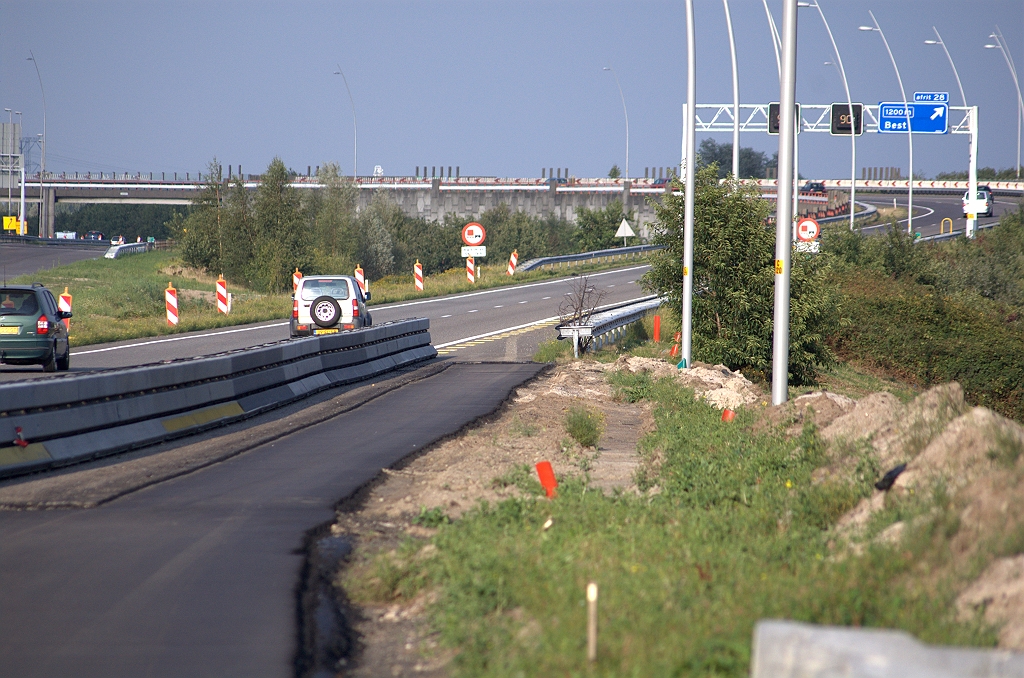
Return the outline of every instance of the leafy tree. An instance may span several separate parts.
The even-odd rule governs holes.
[[[222,169],[215,157],[208,166],[207,180],[201,192],[192,200],[192,209],[187,218],[170,222],[175,231],[174,235],[180,244],[180,251],[183,261],[190,266],[213,272],[221,270],[221,244],[222,240],[221,227],[221,213]]]
[[[611,168],[608,173],[608,178],[619,178],[621,175],[621,171],[617,165],[618,164],[614,164]]]
[[[58,211],[55,215],[55,230],[83,233],[94,230],[102,231],[108,238],[122,235],[127,242],[134,242],[139,236],[144,240],[151,236],[160,241],[172,237],[166,225],[181,208],[173,205],[97,204],[71,205],[72,209]]]
[[[758,188],[735,181],[719,182],[717,165],[711,164],[699,170],[695,177],[695,211],[692,314],[693,358],[763,375],[769,380],[772,360],[774,284],[774,230],[765,226],[772,207],[761,198]],[[831,263],[827,255],[809,256],[794,253],[792,258],[790,316],[790,382],[797,384],[813,382],[819,369],[834,364],[837,359],[825,341],[844,323],[840,310],[838,289],[829,276]],[[683,244],[684,195],[666,195],[662,205],[656,207],[658,218],[654,230],[654,242],[667,248],[653,258],[651,271],[641,280],[645,288],[666,296],[675,308],[681,307]]]
[[[626,214],[623,210],[623,203],[619,200],[614,200],[604,209],[591,209],[583,207],[576,210],[576,229],[573,233],[573,242],[578,251],[590,251],[614,247],[618,243],[614,235]]]
[[[1014,181],[1017,177],[1017,171],[1012,167],[999,170],[989,167],[984,167],[977,170],[977,177],[979,181]],[[961,171],[941,172],[936,175],[936,180],[955,181],[967,181],[969,178],[969,172],[965,170]],[[1024,173],[1024,166],[1021,167],[1022,173]]]
[[[714,164],[718,164],[718,175],[721,180],[731,173],[732,163],[732,143],[728,142],[720,144],[711,138],[704,138],[698,148],[698,169]],[[777,152],[770,159],[765,153],[756,151],[752,148],[741,146],[739,160],[739,175],[741,179],[756,178],[765,178],[768,168],[777,166]]]
[[[361,238],[359,252],[359,257],[367,275],[372,278],[380,278],[391,274],[394,270],[395,259],[394,254],[394,243],[390,233],[397,230],[405,218],[400,208],[386,196],[383,191],[378,191],[373,197],[369,206],[363,213],[360,220]]]
[[[356,221],[357,189],[352,182],[341,176],[337,163],[326,163],[318,169],[317,178],[324,188],[307,191],[304,196],[303,210],[309,221],[309,228],[312,236],[315,262],[314,269],[324,273],[336,273],[352,269],[357,261],[359,232]]]
[[[221,220],[223,233],[228,237],[222,239],[223,265],[223,273],[227,280],[250,287],[254,284],[251,275],[253,258],[258,242],[253,211],[252,196],[244,184],[244,179],[238,175],[226,192]]]
[[[310,235],[302,214],[300,196],[297,190],[289,185],[291,177],[281,159],[275,157],[269,165],[253,198],[253,209],[254,249],[247,276],[254,288],[263,291],[283,291],[290,288],[292,269],[296,267],[308,269],[313,262],[313,250]]]

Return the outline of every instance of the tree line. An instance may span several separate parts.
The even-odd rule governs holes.
[[[292,272],[296,267],[308,275],[350,273],[358,263],[372,280],[395,274],[411,276],[414,261],[419,260],[427,275],[462,266],[460,231],[468,220],[451,215],[438,222],[407,216],[382,190],[374,194],[367,209],[357,210],[358,188],[339,173],[338,164],[328,163],[318,168],[317,179],[322,188],[300,189],[290,186],[291,174],[279,157],[272,160],[255,191],[247,190],[239,177],[225,182],[219,162],[211,162],[204,187],[187,214],[175,213],[167,225],[185,264],[216,274],[222,273],[227,280],[258,291],[272,292],[290,290]],[[505,262],[513,250],[518,250],[519,260],[616,246],[614,234],[625,215],[621,201],[615,201],[603,210],[578,209],[575,224],[559,218],[530,216],[501,204],[476,218],[486,229],[489,261]]]

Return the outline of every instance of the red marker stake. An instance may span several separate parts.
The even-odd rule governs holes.
[[[536,468],[540,482],[548,498],[553,498],[556,494],[557,481],[554,474],[553,469],[549,461],[543,461],[536,464]]]

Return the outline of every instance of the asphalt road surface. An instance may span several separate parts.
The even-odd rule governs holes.
[[[939,235],[942,218],[952,219],[953,230],[962,232],[965,227],[965,221],[963,217],[961,196],[939,195],[920,193],[914,193],[914,232],[920,232],[922,236]],[[1000,196],[996,198],[993,217],[982,217],[977,220],[977,225],[981,227],[998,223],[1002,214],[1015,210],[1018,203],[1013,197]],[[892,207],[894,196],[898,207],[906,208],[908,203],[906,193],[897,196],[867,193],[858,193],[857,200],[880,207]],[[884,225],[865,228],[866,232],[886,226]],[[899,222],[906,227],[907,220],[903,219]]]
[[[555,337],[550,319],[558,314],[559,306],[576,277],[560,279],[435,298],[369,307],[375,324],[411,317],[429,317],[432,343],[443,354],[474,360],[493,359],[529,360],[540,341]],[[164,360],[213,354],[288,338],[288,321],[284,319],[267,323],[81,347],[72,350],[71,372],[81,372],[148,364]],[[647,295],[636,282],[649,267],[633,266],[590,275],[590,281],[605,305]],[[45,376],[40,367],[0,365],[0,382]]]
[[[25,677],[206,676],[292,676],[297,646],[297,587],[303,562],[303,535],[334,519],[334,506],[386,467],[497,408],[512,389],[541,370],[539,364],[457,364],[436,375],[406,385],[325,422],[204,469],[141,490],[90,510],[0,511],[0,675]]]
[[[0,267],[6,279],[29,274],[82,260],[101,258],[105,252],[105,248],[92,246],[69,246],[5,243],[0,245]]]

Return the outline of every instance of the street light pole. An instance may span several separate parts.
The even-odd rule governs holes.
[[[609,67],[604,67],[603,70],[610,71],[615,79],[622,103],[624,111],[626,134],[626,145],[625,168],[625,178],[629,179],[629,132],[628,113],[627,111],[623,93],[616,74],[613,68]]]
[[[903,100],[903,107],[907,124],[909,159],[908,204],[908,234],[913,234],[913,140],[909,108],[901,76],[886,38],[871,10],[868,11],[875,26],[860,26],[858,30],[879,32],[890,58],[900,87]]]
[[[1005,40],[1002,35],[997,26],[995,32],[989,36],[997,41],[995,45],[989,44],[985,45],[985,49],[999,49],[1002,53],[1009,69],[1016,88],[1018,104],[1017,147],[1016,178],[1020,180],[1021,156],[1021,130],[1022,114],[1024,114],[1024,100],[1022,100],[1021,91],[1014,63],[1009,51],[1006,47]]]
[[[954,73],[962,99],[964,107],[967,107],[967,103],[960,77],[950,54],[937,29],[933,25],[933,30],[936,36],[937,40],[925,40],[924,43],[930,45],[940,45],[943,49]]]
[[[13,177],[11,164],[12,162],[12,154],[6,154],[6,160],[5,164],[7,172],[8,193],[7,210],[8,215],[12,210],[13,205],[12,190]],[[13,136],[14,132],[13,125],[13,110],[9,108],[5,108],[4,111],[9,113],[9,127],[12,138],[11,142],[13,151]]]
[[[353,142],[354,147],[353,172],[353,182],[355,182],[357,178],[357,128],[356,113],[353,98],[345,76],[339,64],[338,65],[338,70],[333,74],[337,75],[341,75],[349,97],[352,110],[354,131]]]
[[[685,0],[687,35],[687,98],[683,145],[685,149],[685,167],[681,168],[685,173],[684,208],[683,292],[681,315],[681,359],[678,366],[684,368],[692,368],[692,312],[694,237],[695,219],[695,182],[696,164],[695,159],[696,57],[693,0]]]
[[[733,114],[732,170],[734,179],[739,179],[739,99],[739,93],[737,59],[732,23],[728,0],[723,0],[724,9],[729,37],[732,65]]]
[[[793,247],[791,240],[792,224],[794,213],[792,202],[794,167],[794,147],[797,130],[796,101],[797,0],[785,0],[783,4],[782,61],[780,89],[779,164],[776,211],[776,237],[774,275],[773,355],[772,370],[772,401],[775,406],[788,401],[788,378],[791,254]]]
[[[829,36],[833,49],[836,61],[836,65],[843,82],[847,99],[851,130],[851,181],[850,204],[850,231],[854,230],[856,214],[856,123],[852,100],[847,79],[841,57],[829,25],[818,2],[814,0],[813,5],[817,10]]]
[[[45,208],[45,203],[43,185],[45,180],[46,142],[46,104],[45,93],[37,60],[34,58],[34,54],[30,49],[30,57],[26,59],[32,61],[36,71],[41,91],[43,107],[43,127],[41,149],[40,192],[39,222],[37,232],[40,237],[49,237],[43,232],[48,232],[48,214]]]

